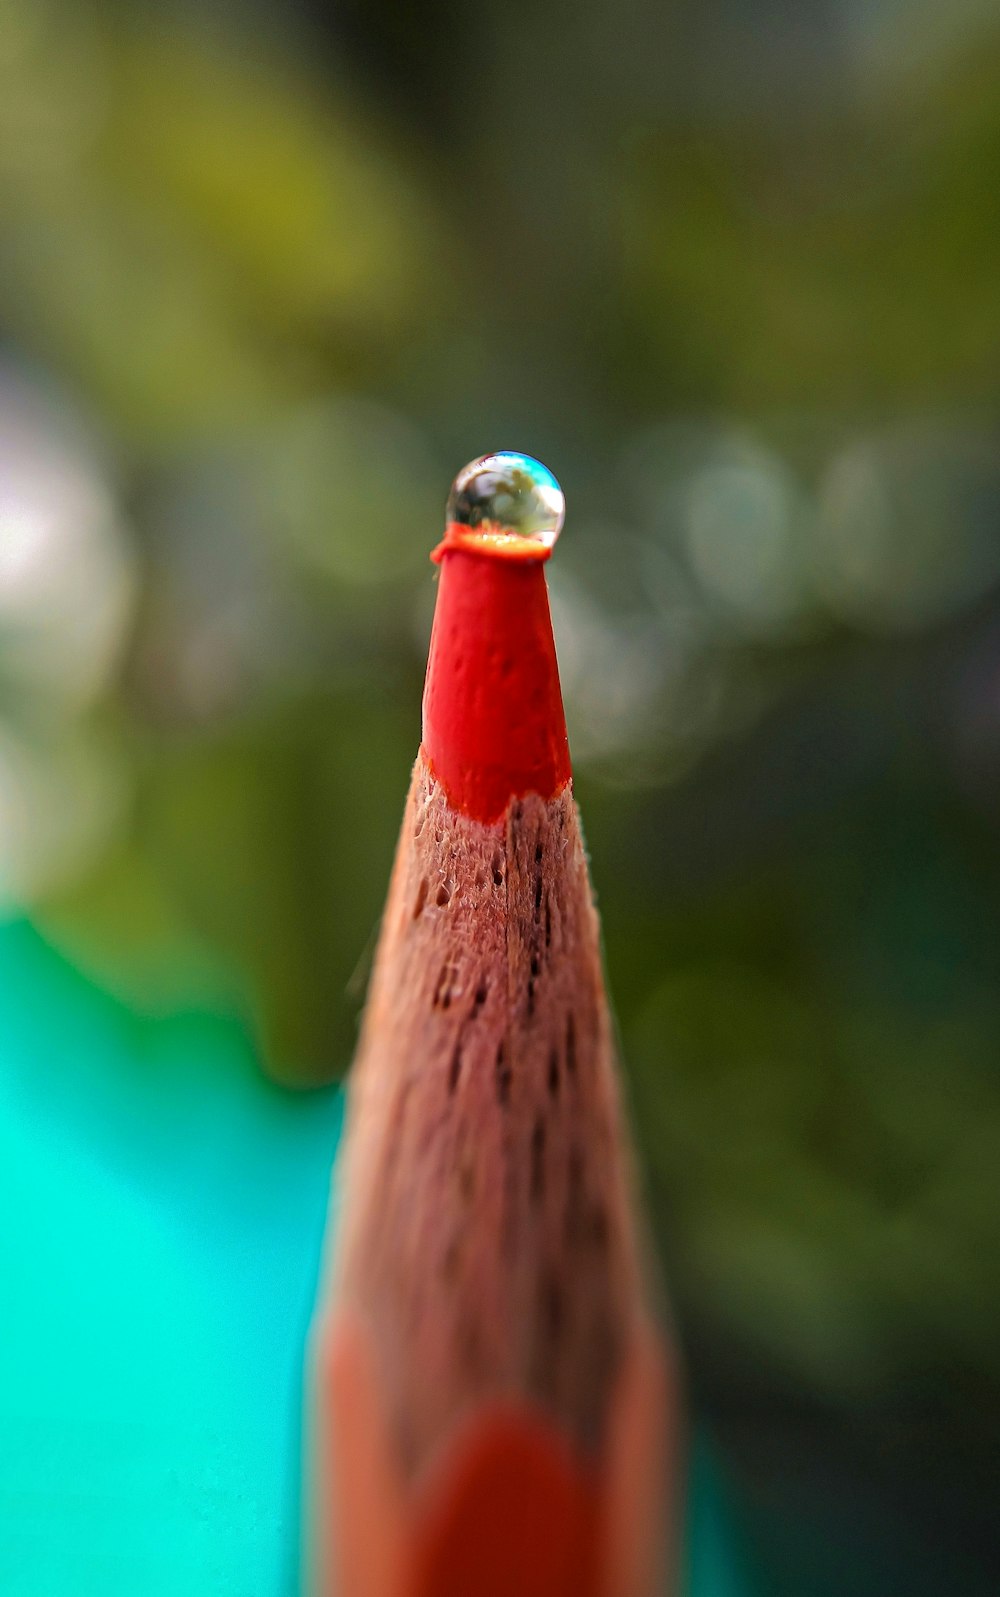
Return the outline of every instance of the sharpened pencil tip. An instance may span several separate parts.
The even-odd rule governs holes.
[[[448,503],[446,536],[434,555],[441,568],[423,702],[423,748],[435,777],[441,782],[453,808],[488,824],[500,819],[512,800],[533,792],[548,801],[571,781],[569,750],[543,565],[563,523],[564,495],[549,470],[526,455],[498,454],[475,461],[457,476]]]

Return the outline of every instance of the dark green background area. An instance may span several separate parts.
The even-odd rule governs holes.
[[[3,1228],[22,1266],[11,1371],[44,1325],[90,1281],[92,1324],[140,1325],[193,1293],[188,1333],[157,1378],[234,1455],[238,1409],[272,1462],[253,1488],[275,1552],[296,1517],[277,1480],[295,1448],[290,1393],[314,1276],[339,1080],[349,1061],[418,726],[437,537],[451,476],[477,453],[513,447],[542,457],[567,491],[567,528],[548,570],[570,732],[649,1207],[715,1486],[694,1516],[769,1597],[994,1592],[1000,1309],[1000,829],[1000,28],[990,3],[741,0],[563,4],[169,5],[12,0],[0,9],[0,899],[0,1014],[21,1016],[0,1073],[18,1143],[0,1178],[52,1253]],[[269,1347],[286,1383],[255,1418],[233,1384],[207,1395],[215,1348],[244,1348],[225,1380],[262,1388],[265,1353],[247,1330],[262,1291],[282,1318]],[[22,1435],[24,1492],[50,1502],[98,1443],[93,1428],[45,1453],[45,1427]],[[40,1574],[22,1548],[12,1597],[70,1596],[64,1569]],[[216,1515],[190,1431],[175,1464],[210,1528]],[[174,1203],[193,1205],[167,1261],[135,1218],[171,1228]],[[136,1424],[141,1382],[122,1384],[121,1424]]]

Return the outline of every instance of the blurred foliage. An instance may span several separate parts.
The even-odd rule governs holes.
[[[855,1475],[879,1413],[933,1415],[964,1394],[962,1435],[978,1461],[996,1430],[1000,973],[1000,365],[1000,28],[987,4],[790,8],[776,0],[548,7],[261,9],[0,0],[0,888],[88,973],[148,1012],[207,999],[245,1013],[276,1076],[304,1084],[346,1067],[418,725],[419,690],[434,587],[427,564],[451,476],[468,458],[497,447],[526,448],[551,464],[567,492],[570,519],[550,581],[574,749],[653,1210],[699,1388],[764,1481],[783,1467],[759,1453],[760,1393],[854,1416],[842,1476]],[[986,1533],[966,1492],[960,1534],[973,1594]],[[800,1552],[799,1591],[861,1590]],[[933,1444],[919,1427],[893,1464],[900,1491]]]

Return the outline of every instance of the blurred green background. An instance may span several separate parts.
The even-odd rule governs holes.
[[[1000,19],[991,0],[715,0],[362,4],[0,0],[0,902],[56,960],[151,1034],[186,1012],[228,1017],[279,1084],[318,1088],[347,1068],[413,752],[434,585],[428,560],[451,477],[472,456],[498,448],[527,449],[553,468],[568,496],[568,523],[549,577],[570,730],[652,1214],[701,1416],[731,1500],[731,1526],[760,1597],[997,1592],[994,1484],[1000,1467]]]

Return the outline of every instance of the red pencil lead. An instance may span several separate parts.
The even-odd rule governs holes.
[[[325,1596],[390,1597],[647,1597],[653,1577],[665,1396],[662,1353],[646,1308],[597,923],[575,805],[543,566],[562,522],[562,496],[550,472],[526,456],[498,455],[475,462],[457,478],[449,506],[424,699],[423,741],[413,773],[350,1092],[340,1171],[332,1290],[317,1319],[322,1473],[316,1530],[335,1543],[323,1559]]]
[[[423,748],[430,766],[455,808],[486,823],[499,819],[512,799],[530,791],[550,799],[571,780],[569,752],[543,567],[561,527],[564,501],[557,483],[541,464],[521,455],[493,455],[471,464],[457,479],[448,503],[446,537],[435,553],[441,572],[423,703]]]

